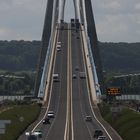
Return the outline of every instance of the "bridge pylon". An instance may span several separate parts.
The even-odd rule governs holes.
[[[85,5],[85,12],[87,28],[87,33],[89,38],[91,49],[92,54],[94,62],[97,75],[99,84],[100,86],[101,92],[105,91],[104,90],[104,81],[102,67],[100,53],[98,45],[98,40],[97,36],[95,23],[94,19],[94,15],[92,5],[91,0],[83,0]]]
[[[40,88],[41,79],[43,71],[45,60],[49,44],[51,33],[52,27],[52,23],[53,17],[52,19],[54,4],[54,0],[48,0],[47,3],[47,5],[45,17],[44,26],[42,36],[41,47],[39,55],[39,59],[37,65],[37,72],[35,80],[34,91],[34,96],[36,97],[38,96],[39,86]]]

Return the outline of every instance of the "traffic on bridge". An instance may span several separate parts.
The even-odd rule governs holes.
[[[69,23],[64,21],[64,14],[65,0],[60,1],[58,0],[48,0],[46,13],[45,17],[44,28],[42,38],[42,45],[38,67],[38,71],[36,79],[35,88],[35,97],[37,97],[42,104],[42,109],[40,115],[36,121],[28,127],[24,134],[19,137],[19,140],[87,140],[121,140],[121,137],[106,123],[102,119],[98,109],[97,103],[99,102],[98,95],[101,95],[103,90],[102,83],[102,71],[97,43],[97,38],[93,14],[91,3],[91,0],[78,0],[74,1],[75,13],[75,18],[71,19]],[[100,85],[98,87],[95,85]]]

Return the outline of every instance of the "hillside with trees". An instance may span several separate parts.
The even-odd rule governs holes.
[[[24,71],[22,70],[30,71],[34,71],[36,67],[37,63],[37,61],[39,53],[39,49],[41,45],[41,42],[39,41],[26,41],[20,40],[22,41],[0,41],[0,70],[9,71]]]
[[[29,71],[35,71],[40,50],[41,42],[39,41],[26,41],[20,40],[22,41],[17,41],[13,40],[15,41],[0,41],[0,70],[9,71],[24,71],[22,70]],[[100,53],[103,66],[103,70],[108,73],[108,72],[123,73],[127,73],[140,72],[140,43],[107,43],[99,42]]]
[[[99,45],[101,57],[104,71],[108,72],[127,73],[131,73],[140,72],[140,43],[105,43],[99,42]]]
[[[11,73],[13,72],[0,72],[0,95],[16,95],[14,94],[19,95],[28,94],[32,92],[34,87],[34,83],[35,73],[23,72]]]
[[[33,90],[35,74],[37,64],[40,50],[41,46],[41,42],[39,41],[17,41],[13,40],[15,41],[0,41],[0,94],[28,94],[32,92]],[[140,73],[140,43],[107,43],[99,42],[99,46],[101,58],[103,66],[103,70],[105,75],[105,82],[107,86],[117,86],[121,87],[125,91],[132,93],[132,92],[139,93],[140,89],[139,87],[140,80],[140,76],[129,76],[121,78],[113,78],[114,75],[134,73]],[[26,70],[26,73],[21,72]]]

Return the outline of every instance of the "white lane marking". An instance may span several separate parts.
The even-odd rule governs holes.
[[[36,128],[40,125],[45,118],[47,114],[50,104],[51,99],[51,95],[48,96],[50,96],[47,109],[43,117],[42,118],[36,125],[32,130],[31,132],[34,132]],[[55,39],[53,40],[56,40],[56,36],[58,40],[58,38],[57,33],[58,35],[58,30],[56,30],[55,35]],[[52,91],[52,86],[53,78],[51,81],[51,87],[50,94]],[[56,47],[56,42],[54,41],[53,47],[55,45]],[[54,56],[56,59],[56,52]],[[55,46],[54,49],[53,51],[55,51]],[[53,70],[54,72],[54,68],[53,66]],[[55,59],[54,60],[55,62]]]
[[[64,136],[64,140],[68,140],[69,138],[69,122],[70,124],[69,120],[69,116],[70,110],[69,109],[70,105],[70,101],[69,97],[70,93],[69,95],[70,89],[70,40],[71,42],[70,37],[70,29],[69,31],[70,27],[70,24],[68,24],[68,49],[67,54],[68,52],[67,57],[67,107],[66,118],[65,131]]]
[[[82,101],[81,96],[81,91],[82,93],[81,88],[80,82],[80,78],[79,75],[77,81],[78,79],[78,96],[80,103],[80,110],[82,117],[83,123],[84,121],[85,126],[87,129],[91,140],[93,139],[92,133],[88,127],[86,121],[85,123],[85,119],[84,115],[85,117],[84,113],[85,113],[83,110],[83,105],[81,99]],[[78,62],[80,66],[80,60],[78,56]],[[79,54],[78,54],[76,55],[81,55]],[[82,58],[84,59],[83,56]],[[81,39],[81,36],[80,37]],[[81,44],[82,44],[82,43],[81,42]],[[82,49],[82,48],[81,47],[81,49]]]
[[[72,39],[71,38],[71,29],[70,32],[70,67],[71,65],[70,73],[70,77],[71,83],[70,81],[71,85],[70,89],[71,87],[71,93],[70,91],[71,97],[70,95],[71,105],[71,128],[72,136],[72,140],[74,140],[74,136],[73,123],[73,109],[72,96],[73,98],[72,91],[72,60],[71,47],[72,46],[71,43]]]
[[[80,93],[79,91],[80,104],[80,109],[82,114],[82,118],[84,122],[86,127],[87,127],[91,140],[93,139],[92,134],[92,133],[89,128],[86,122],[85,123],[85,118],[83,117],[85,117],[83,109],[83,106],[81,100],[82,100],[81,97],[80,92],[81,92],[80,88],[81,90],[80,85],[80,80],[78,79],[79,80],[78,84],[79,82],[79,87]]]
[[[56,113],[55,119],[54,119],[52,124],[49,130],[48,131],[48,135],[47,133],[46,140],[49,134],[52,129],[52,126],[53,128],[55,121],[56,123],[56,118],[57,118],[60,104],[60,99],[61,95],[62,91],[61,93],[62,85],[62,81],[61,83],[62,80],[60,80],[60,86],[61,88],[59,88],[59,94],[60,92],[59,97],[59,99]],[[63,65],[62,61],[64,60],[62,56],[63,56],[61,53],[61,68],[60,72],[62,75],[62,68],[63,66],[62,63]],[[62,52],[63,52],[63,51],[62,50]]]
[[[91,101],[90,95],[88,95],[89,99],[89,101],[91,109],[92,112],[94,117],[96,120],[104,130],[110,139],[111,140],[113,140],[109,133],[108,133],[106,129],[103,125],[97,118],[94,112]],[[88,87],[88,94],[90,94],[89,88],[89,84]],[[84,41],[84,37],[83,36],[84,32],[83,34],[82,35],[83,43]],[[85,53],[85,49],[84,47],[84,51]],[[85,31],[81,31],[83,32]],[[85,54],[85,56],[86,56],[86,55]],[[86,62],[86,64],[87,64],[87,63]],[[87,67],[88,69],[88,66]],[[87,81],[87,83],[88,83],[88,82]]]
[[[85,121],[85,117],[84,119],[85,115],[84,117],[85,110],[84,112],[83,109],[82,101],[80,106],[81,106],[82,117],[83,115],[83,120],[85,124],[85,125],[87,128],[90,135],[91,140],[93,139],[93,137],[92,132],[88,126],[88,125]],[[83,47],[82,39],[81,32],[80,30],[80,35],[81,49],[82,55],[82,59],[84,63],[83,66],[84,64],[84,69],[87,74],[87,72],[86,71],[84,57],[84,53],[82,45]],[[80,79],[79,82],[80,84]],[[86,79],[87,79],[87,78],[86,77]],[[88,89],[88,88],[87,87],[87,89]],[[81,92],[82,92],[82,91],[81,90]],[[84,93],[83,92],[83,94],[84,94]],[[82,100],[82,99],[81,98],[81,100]]]

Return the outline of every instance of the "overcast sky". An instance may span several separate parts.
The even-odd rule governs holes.
[[[98,38],[100,41],[115,42],[139,42],[140,40],[140,0],[92,0],[93,4],[94,15],[95,19],[96,27]],[[18,40],[22,39],[27,40],[40,40],[41,38],[43,26],[47,0],[0,0],[0,40]],[[74,0],[67,0],[67,8],[65,17],[68,19],[69,18],[73,15],[73,10],[72,1]]]

